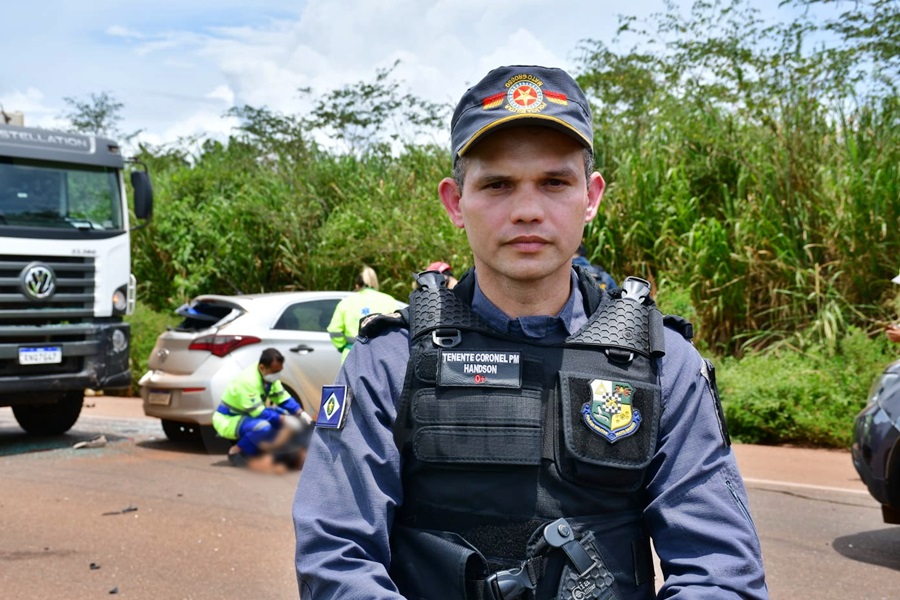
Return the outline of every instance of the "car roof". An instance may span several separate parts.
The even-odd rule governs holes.
[[[205,294],[197,296],[191,302],[231,303],[247,310],[268,305],[282,305],[295,302],[325,299],[343,298],[351,293],[347,291],[301,291],[297,292],[279,292],[237,295],[227,295]]]

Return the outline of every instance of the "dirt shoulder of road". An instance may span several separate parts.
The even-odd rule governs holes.
[[[852,465],[849,450],[799,448],[790,446],[767,446],[747,444],[734,444],[733,448],[743,477],[751,484],[757,481],[773,482],[777,481],[797,484],[859,490],[866,489]],[[83,411],[84,415],[120,418],[150,418],[143,415],[142,398],[105,396],[86,396]]]
[[[141,398],[109,396],[98,395],[96,396],[85,396],[81,415],[117,418],[151,418],[144,415]]]

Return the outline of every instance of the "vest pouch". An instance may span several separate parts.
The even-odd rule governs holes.
[[[418,460],[449,465],[510,465],[535,466],[540,464],[542,453],[542,409],[540,390],[489,388],[473,389],[426,388],[416,392],[412,401],[412,411],[418,427],[413,437],[413,452]]]
[[[487,563],[482,555],[460,536],[454,533],[409,528],[395,524],[391,533],[392,560],[390,573],[401,594],[409,600],[461,600],[467,598],[467,582],[486,579],[487,573]]]
[[[661,406],[659,385],[619,376],[612,376],[608,379],[574,372],[560,372],[559,397],[562,439],[558,447],[557,465],[562,477],[581,485],[611,490],[634,491],[641,487],[647,467],[654,456]]]

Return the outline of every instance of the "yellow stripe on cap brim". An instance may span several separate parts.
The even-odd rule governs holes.
[[[534,120],[543,120],[550,121],[562,126],[567,130],[573,133],[586,144],[588,148],[593,149],[593,140],[590,140],[581,132],[566,121],[557,117],[550,115],[528,114],[514,114],[494,121],[475,132],[466,143],[458,152],[458,156],[463,156],[470,146],[487,132],[492,129],[515,120],[525,119]]]

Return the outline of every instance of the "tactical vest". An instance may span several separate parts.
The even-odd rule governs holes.
[[[658,360],[664,353],[662,317],[642,288],[647,283],[631,277],[613,296],[601,292],[587,274],[577,269],[589,321],[562,343],[550,345],[500,334],[470,309],[475,277],[465,277],[451,292],[430,274],[409,299],[410,361],[393,433],[402,457],[403,504],[398,509],[392,534],[392,577],[404,596],[411,599],[616,598],[620,600],[654,597],[653,572],[648,535],[642,519],[646,470],[655,452],[661,409]]]

